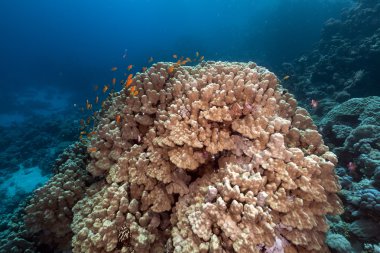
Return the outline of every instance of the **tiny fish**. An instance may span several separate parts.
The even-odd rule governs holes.
[[[128,66],[127,69],[129,72],[133,67],[132,63],[131,65]]]
[[[138,95],[138,90],[137,90],[133,93],[133,97],[134,96]]]
[[[111,71],[117,71],[118,68],[117,67],[113,67],[112,66]]]
[[[174,69],[174,66],[173,65],[168,68],[168,72],[169,74],[173,73]]]
[[[130,91],[131,95],[135,92],[136,86],[132,86]]]
[[[90,125],[91,119],[91,117],[88,117],[86,122],[88,126],[89,123]]]
[[[199,60],[199,61],[203,61],[204,60],[204,56],[201,56]]]
[[[80,135],[85,135],[86,133],[86,131],[82,131],[81,130]]]
[[[121,119],[121,117],[118,113],[115,117],[116,122],[119,123],[120,123]]]
[[[95,103],[96,105],[99,101],[99,97],[97,95],[95,99]]]
[[[154,60],[153,57],[150,57],[148,61],[148,63],[154,62],[152,61]]]
[[[283,78],[284,81],[289,79],[290,77],[291,76],[287,75]]]
[[[199,52],[197,50],[196,55],[196,57],[199,57]]]
[[[312,99],[310,103],[310,104],[312,107],[312,108],[316,109],[318,106],[319,102],[316,100]]]
[[[82,118],[80,121],[80,125],[83,126],[84,126],[85,122]]]
[[[132,78],[133,76],[131,73],[128,77],[128,78],[126,82],[126,87],[128,87],[132,84],[133,80]]]
[[[93,152],[96,152],[97,150],[97,148],[95,147],[90,147],[86,150],[91,153]]]
[[[185,65],[187,62],[187,60],[183,60],[181,63],[181,65]]]
[[[116,83],[116,78],[113,78],[112,81],[112,82],[113,87]]]
[[[171,56],[175,59],[179,58],[178,57],[176,54],[174,54]]]
[[[355,172],[357,168],[357,165],[353,162],[349,162],[347,166],[347,169],[351,172]]]
[[[104,86],[102,90],[103,94],[104,93],[109,89],[108,85],[104,85]]]
[[[191,59],[188,57],[186,57],[186,61],[189,62],[191,62]]]

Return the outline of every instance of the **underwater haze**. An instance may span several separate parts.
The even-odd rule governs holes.
[[[63,109],[70,109],[73,104],[83,104],[86,98],[95,97],[92,88],[95,84],[102,85],[111,81],[112,75],[109,70],[115,66],[124,68],[130,64],[135,64],[134,71],[146,65],[150,56],[156,61],[169,61],[172,54],[192,56],[198,50],[206,59],[215,60],[254,61],[272,68],[278,67],[282,62],[288,61],[311,48],[318,39],[324,22],[329,18],[338,16],[342,8],[349,6],[350,1],[338,0],[316,1],[294,0],[213,0],[209,1],[193,0],[174,1],[168,0],[152,1],[144,0],[86,1],[49,1],[45,0],[31,1],[0,1],[0,11],[1,21],[0,32],[2,39],[0,46],[1,63],[0,70],[0,123],[7,126],[13,121],[35,113],[46,114]]]
[[[248,253],[322,252],[341,253],[380,253],[380,0],[63,0],[5,0],[0,2],[0,253],[66,253],[70,252],[191,253],[205,252]]]

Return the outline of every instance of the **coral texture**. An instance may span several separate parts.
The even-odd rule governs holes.
[[[364,250],[366,245],[380,240],[378,233],[362,232],[367,231],[372,227],[378,227],[380,219],[380,121],[380,97],[373,96],[371,97],[351,99],[332,109],[329,113],[324,116],[320,122],[320,129],[324,136],[326,143],[339,157],[339,162],[341,167],[336,168],[342,187],[340,195],[345,204],[345,212],[342,217],[344,222],[346,222],[350,229],[350,233],[343,233],[349,241],[354,241]]]
[[[38,245],[47,245],[54,249],[61,249],[67,247],[71,240],[72,234],[70,226],[73,214],[72,209],[75,203],[83,197],[86,187],[86,183],[90,182],[91,178],[85,169],[87,156],[85,148],[82,144],[78,143],[70,146],[59,158],[55,167],[57,173],[43,186],[35,191],[28,204],[25,209],[24,221],[30,235],[33,236]]]
[[[328,252],[324,235],[328,228],[324,215],[342,213],[342,206],[336,194],[340,187],[334,172],[334,167],[337,162],[336,156],[328,150],[306,110],[297,107],[297,101],[280,86],[275,75],[254,63],[207,62],[193,67],[175,66],[174,71],[167,71],[171,63],[158,63],[143,73],[137,74],[132,81],[140,90],[137,96],[130,96],[126,88],[109,99],[100,115],[96,129],[98,133],[89,146],[96,149],[86,169],[94,176],[104,179],[88,188],[84,198],[76,203],[73,209],[74,216],[72,226],[74,234],[72,242],[73,252],[280,252]],[[120,114],[121,120],[114,120]]]
[[[285,87],[294,93],[301,104],[309,104],[310,99],[318,99],[319,105],[315,112],[318,116],[322,116],[330,110],[336,105],[354,97],[363,97],[376,95],[380,96],[380,90],[378,84],[380,81],[380,75],[378,69],[380,62],[380,14],[380,5],[379,1],[373,0],[356,0],[353,7],[347,10],[343,11],[340,19],[331,19],[326,22],[321,35],[321,38],[314,50],[309,54],[302,56],[291,64],[284,64],[284,70],[286,74],[291,76],[289,87],[285,81]]]

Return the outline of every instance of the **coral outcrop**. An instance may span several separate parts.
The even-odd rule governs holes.
[[[366,1],[360,0],[355,3],[351,9],[343,11],[340,19],[331,19],[327,21],[322,32],[320,40],[314,50],[309,54],[302,56],[291,64],[284,64],[284,70],[287,75],[292,75],[288,86],[285,81],[285,87],[295,94],[301,103],[309,104],[310,99],[315,99],[319,101],[319,106],[314,112],[321,117],[336,105],[354,97],[379,96],[380,90],[377,85],[380,83],[380,75],[378,69],[380,62],[380,17],[380,5],[379,1]]]
[[[346,211],[342,216],[340,223],[346,223],[347,230],[351,233],[343,232],[337,223],[332,226],[334,231],[345,235],[349,241],[356,242],[357,251],[363,251],[368,244],[379,242],[380,238],[378,234],[373,232],[379,227],[380,217],[380,104],[380,97],[371,97],[351,99],[336,107],[323,117],[320,123],[320,129],[324,136],[326,143],[339,157],[340,165],[337,169],[337,173],[339,177],[342,187],[340,195],[344,202]]]
[[[26,209],[25,221],[36,241],[43,241],[51,247],[70,248],[74,252],[243,252],[330,252],[325,243],[325,234],[328,228],[325,216],[329,214],[340,214],[343,210],[337,194],[340,188],[334,169],[337,162],[336,156],[328,150],[307,111],[298,107],[295,98],[281,87],[275,75],[264,68],[251,63],[204,62],[193,67],[173,65],[169,63],[157,63],[145,72],[137,74],[132,81],[139,91],[138,96],[130,96],[127,87],[109,97],[99,115],[95,129],[97,133],[88,145],[90,156],[86,168],[91,176],[71,166],[61,169],[66,164],[62,158],[57,173],[47,185],[38,190]],[[94,180],[90,185],[89,176]]]
[[[277,248],[291,252],[328,252],[323,239],[328,227],[324,216],[329,213],[340,213],[342,209],[336,194],[339,188],[334,172],[336,158],[323,143],[321,137],[306,110],[297,107],[297,101],[279,86],[277,78],[269,71],[252,63],[235,63],[209,62],[193,67],[176,67],[173,73],[168,73],[169,63],[157,63],[146,72],[136,76],[132,83],[139,88],[139,96],[131,97],[125,89],[108,101],[97,126],[98,134],[91,144],[91,148],[96,148],[87,169],[94,176],[104,178],[104,182],[96,184],[73,208],[74,216],[72,226],[74,233],[72,244],[74,252],[268,252]],[[119,124],[115,119],[117,114],[123,118]]]
[[[85,169],[86,167],[88,155],[85,146],[79,142],[69,146],[58,158],[54,167],[56,174],[43,186],[34,191],[34,194],[28,199],[27,203],[22,204],[22,209],[15,212],[9,219],[8,224],[4,224],[6,229],[1,236],[1,241],[0,252],[43,252],[62,251],[70,248],[72,233],[70,226],[73,214],[72,209],[74,205],[78,200],[82,199],[87,187],[93,180]]]

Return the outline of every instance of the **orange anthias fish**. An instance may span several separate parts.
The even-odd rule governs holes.
[[[118,113],[115,117],[115,121],[118,123],[120,123],[121,119],[121,117]]]
[[[174,69],[174,66],[173,65],[168,68],[168,72],[169,74],[173,73]]]
[[[128,66],[127,69],[129,72],[133,67],[132,63],[131,65]]]
[[[103,94],[104,93],[109,89],[108,85],[104,85],[104,86],[102,90]]]
[[[117,67],[113,67],[112,66],[111,71],[117,71],[118,68]]]
[[[96,152],[97,150],[97,148],[95,147],[90,147],[86,150],[91,153],[93,152]]]
[[[116,83],[116,78],[113,78],[112,81],[112,82],[113,87]]]
[[[172,55],[174,59],[177,59],[179,57],[175,54]]]
[[[133,74],[130,74],[128,77],[125,85],[127,86],[125,87],[129,87],[132,83],[133,81],[132,76],[133,78]]]
[[[310,104],[312,107],[312,108],[316,109],[318,106],[319,102],[316,100],[312,99],[310,103]]]
[[[153,57],[150,57],[148,61],[148,63],[154,62],[152,61],[154,60]]]

